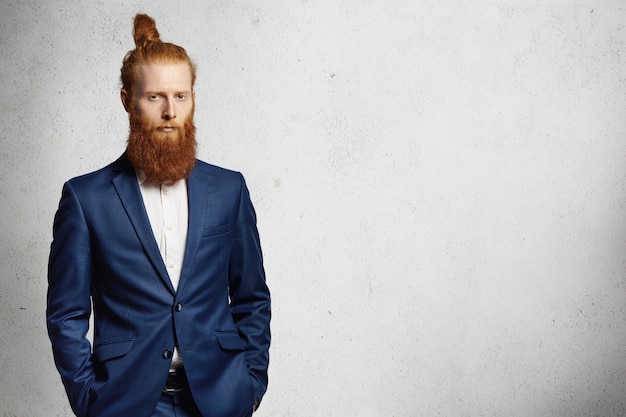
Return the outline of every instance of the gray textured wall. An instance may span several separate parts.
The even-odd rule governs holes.
[[[135,2],[129,1],[5,1],[0,22],[0,102],[2,119],[0,157],[1,262],[0,267],[0,416],[65,416],[70,413],[52,358],[44,322],[46,266],[53,216],[64,180],[107,164],[124,150],[128,121],[119,100],[119,69],[124,53],[132,48],[131,22],[139,10],[154,15],[163,39],[184,45],[198,64],[197,117],[201,158],[245,173],[258,213],[268,275],[274,299],[273,342],[270,386],[259,417],[567,416],[623,416],[626,412],[626,6],[623,1],[461,1],[367,0]]]

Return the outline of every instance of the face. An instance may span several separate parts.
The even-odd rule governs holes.
[[[132,97],[123,89],[120,95],[124,106],[128,112],[141,118],[155,133],[159,131],[158,137],[176,139],[176,133],[183,127],[185,122],[193,113],[195,93],[192,88],[192,77],[188,63],[164,63],[142,64],[137,67],[136,81]]]
[[[127,155],[133,166],[144,174],[147,180],[157,183],[173,183],[188,176],[195,165],[196,140],[193,120],[194,106],[194,95],[191,85],[191,74],[189,66],[184,64],[157,64],[143,65],[138,68],[137,81],[133,88],[132,96],[122,89],[121,95],[122,101],[129,114],[130,128],[127,150]]]

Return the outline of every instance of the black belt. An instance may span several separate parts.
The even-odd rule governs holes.
[[[181,392],[187,390],[188,385],[185,373],[183,369],[172,371],[169,372],[163,391],[165,393],[176,393]]]

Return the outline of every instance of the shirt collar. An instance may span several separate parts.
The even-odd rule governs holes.
[[[136,168],[135,167],[135,171],[136,175],[139,185],[141,185],[146,181],[147,177],[146,175],[143,171]]]
[[[139,169],[135,168],[135,172],[138,183],[141,186],[145,184],[147,187],[150,183],[152,185],[156,185],[160,186],[163,184],[158,184],[148,181],[145,172]],[[186,180],[182,179],[184,180],[179,180],[172,184],[164,184],[171,187],[173,187],[181,183],[186,184]]]

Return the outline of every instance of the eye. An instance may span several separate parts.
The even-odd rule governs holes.
[[[183,94],[181,93],[179,94],[175,97],[179,100],[184,100],[186,98],[186,94]]]
[[[155,101],[159,99],[159,96],[155,94],[152,94],[148,96],[148,99],[152,101]]]

